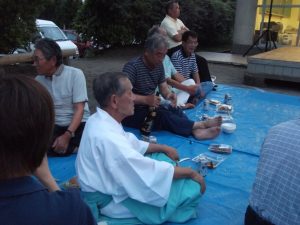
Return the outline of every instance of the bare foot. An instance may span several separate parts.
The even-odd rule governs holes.
[[[181,109],[190,109],[195,107],[195,105],[191,103],[186,103],[185,105],[181,106]]]
[[[222,129],[218,126],[214,126],[216,127],[211,127],[204,129],[195,129],[192,131],[193,135],[196,139],[203,140],[208,139],[212,139],[218,136],[221,130]]]
[[[207,128],[212,127],[221,126],[222,122],[222,118],[223,117],[219,116],[212,119],[209,119],[205,121],[204,122],[205,127]]]

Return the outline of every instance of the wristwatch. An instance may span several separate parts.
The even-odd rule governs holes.
[[[72,130],[67,129],[66,132],[68,132],[70,134],[71,138],[75,137],[75,132],[70,131]]]

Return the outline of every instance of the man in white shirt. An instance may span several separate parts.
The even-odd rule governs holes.
[[[139,140],[131,133],[124,131],[121,122],[124,118],[134,113],[134,102],[135,96],[132,91],[132,84],[124,73],[105,73],[94,80],[93,88],[95,97],[100,107],[95,114],[88,119],[82,137],[76,162],[76,170],[84,198],[91,208],[97,221],[106,220],[111,220],[117,224],[119,219],[126,220],[131,224],[145,223],[150,224],[159,224],[167,221],[178,222],[184,222],[195,216],[196,208],[201,196],[205,190],[205,182],[202,176],[194,170],[177,166],[178,154],[174,148],[164,145],[150,143]],[[149,157],[143,156],[149,153]]]
[[[180,49],[182,42],[181,43],[182,35],[185,31],[189,30],[179,18],[180,14],[180,7],[178,1],[172,0],[166,3],[166,15],[162,22],[161,23],[161,27],[166,30],[167,34],[167,39],[169,46],[168,54],[170,58],[171,57],[173,53],[179,49]]]
[[[182,46],[182,36],[184,32],[189,30],[190,29],[186,26],[184,24],[179,18],[180,14],[180,8],[179,4],[177,0],[171,0],[166,3],[166,7],[165,9],[166,13],[165,17],[161,23],[161,27],[165,29],[167,33],[167,40],[169,45],[168,48],[168,56],[171,58],[174,52],[178,51]],[[196,53],[196,58],[199,75],[200,80],[201,82],[212,81],[207,61],[206,59],[197,54]]]
[[[55,111],[55,125],[50,148],[48,152],[52,155],[59,156],[65,156],[73,153],[78,148],[85,122],[89,116],[89,113],[87,91],[85,77],[81,70],[73,67],[67,66],[62,64],[62,53],[58,44],[54,41],[47,38],[42,38],[35,45],[35,50],[33,56],[34,65],[38,73],[36,80],[40,82],[48,91],[53,99]]]

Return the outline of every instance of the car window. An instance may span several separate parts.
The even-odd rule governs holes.
[[[65,32],[66,35],[68,39],[73,40],[71,41],[76,41],[77,40],[77,36],[71,33]]]
[[[63,32],[57,27],[38,27],[38,29],[42,34],[45,37],[52,39],[56,41],[61,40],[67,40]]]

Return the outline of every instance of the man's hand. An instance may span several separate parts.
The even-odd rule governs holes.
[[[179,159],[178,153],[177,153],[176,149],[175,149],[172,147],[166,145],[162,145],[162,151],[170,158],[175,161],[178,161]]]
[[[67,150],[68,144],[69,146],[69,142],[71,138],[71,137],[66,131],[64,134],[56,138],[52,145],[53,151],[54,151],[59,154],[64,154]]]
[[[200,190],[202,194],[205,192],[206,188],[205,180],[204,180],[203,176],[195,171],[193,171],[191,176],[191,180],[192,179],[201,185],[201,190]]]
[[[187,79],[182,76],[184,75],[181,75],[181,74],[177,72],[175,75],[172,75],[172,79],[176,80],[177,82],[181,83]]]
[[[153,95],[148,95],[150,96],[146,96],[147,105],[154,107],[158,107],[160,104],[161,100],[159,96]]]
[[[199,86],[200,85],[190,85],[188,86],[187,87],[187,93],[188,93],[192,96],[194,96],[196,93]]]
[[[186,27],[182,26],[181,27],[179,31],[178,29],[178,33],[181,34],[182,34],[186,31],[188,31],[188,29]]]
[[[171,101],[171,105],[174,107],[178,106],[177,105],[177,97],[175,93],[170,92],[170,95],[169,93],[166,99],[170,101]]]

